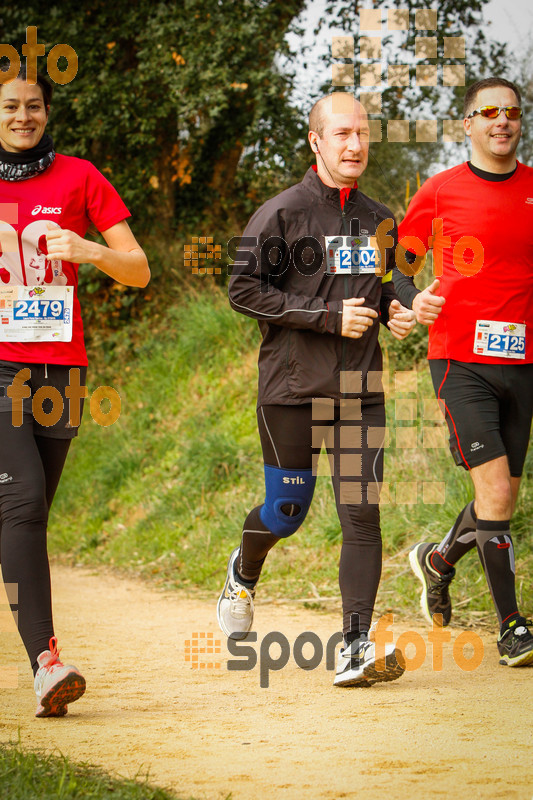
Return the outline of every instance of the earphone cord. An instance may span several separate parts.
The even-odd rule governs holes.
[[[383,170],[380,163],[370,150],[369,149],[369,154],[374,160],[378,166],[390,189],[394,192],[398,191],[397,190],[390,182]]]
[[[329,170],[325,161],[322,155],[318,149],[318,145],[316,145],[316,150],[315,152],[319,155],[326,170],[329,176],[339,191],[339,192],[343,189],[336,182],[334,178]]]

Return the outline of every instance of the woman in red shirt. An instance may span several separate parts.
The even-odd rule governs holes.
[[[61,664],[52,619],[50,580],[46,541],[48,514],[73,436],[77,435],[82,400],[75,400],[67,388],[78,381],[83,395],[87,362],[77,290],[79,262],[91,263],[118,282],[143,288],[151,276],[146,257],[125,221],[130,214],[114,188],[89,161],[56,154],[52,140],[46,131],[53,87],[39,75],[36,85],[27,82],[24,67],[15,80],[0,84],[0,560],[9,600],[34,672],[38,717],[66,715],[68,705],[85,692],[85,679],[75,667]],[[107,246],[83,238],[92,222],[101,232]]]

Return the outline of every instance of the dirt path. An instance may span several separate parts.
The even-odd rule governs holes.
[[[264,798],[300,800],[443,798],[532,798],[531,759],[533,705],[532,670],[499,667],[493,637],[484,637],[485,653],[479,668],[466,673],[455,663],[451,643],[443,647],[443,671],[434,672],[426,628],[416,628],[428,648],[423,665],[394,682],[365,689],[335,689],[324,662],[312,671],[302,671],[291,656],[285,669],[270,673],[270,688],[260,688],[259,666],[250,671],[228,671],[226,645],[216,626],[215,605],[153,591],[142,583],[78,569],[53,569],[56,629],[65,660],[81,667],[89,684],[86,696],[72,706],[67,718],[38,720],[33,717],[35,700],[25,654],[4,606],[0,606],[1,651],[0,656],[0,686],[10,682],[18,665],[18,688],[0,688],[0,741],[20,738],[24,746],[57,749],[76,760],[86,760],[127,777],[149,770],[151,782],[174,789],[180,796],[208,800]],[[283,632],[292,647],[298,634],[311,629],[325,642],[337,628],[339,616],[262,603],[258,597],[256,653],[269,630]],[[194,668],[184,659],[193,633],[213,633],[213,641],[221,641],[221,654],[198,654],[198,664],[219,663],[219,668]],[[396,636],[412,627],[405,623],[393,627]],[[451,628],[452,644],[461,632]],[[279,656],[279,647],[272,645],[272,658]],[[302,653],[312,656],[310,645]]]

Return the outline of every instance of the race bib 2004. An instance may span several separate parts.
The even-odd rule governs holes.
[[[376,267],[379,271],[379,253],[372,243],[370,237],[362,236],[325,236],[326,256],[326,273],[330,275],[341,274],[377,274]]]

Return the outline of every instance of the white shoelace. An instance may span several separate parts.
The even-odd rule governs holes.
[[[230,609],[230,613],[237,618],[244,618],[250,615],[250,613],[253,609],[253,598],[251,593],[245,586],[237,585],[232,591],[229,596],[231,604]],[[242,595],[244,592],[244,598]]]

